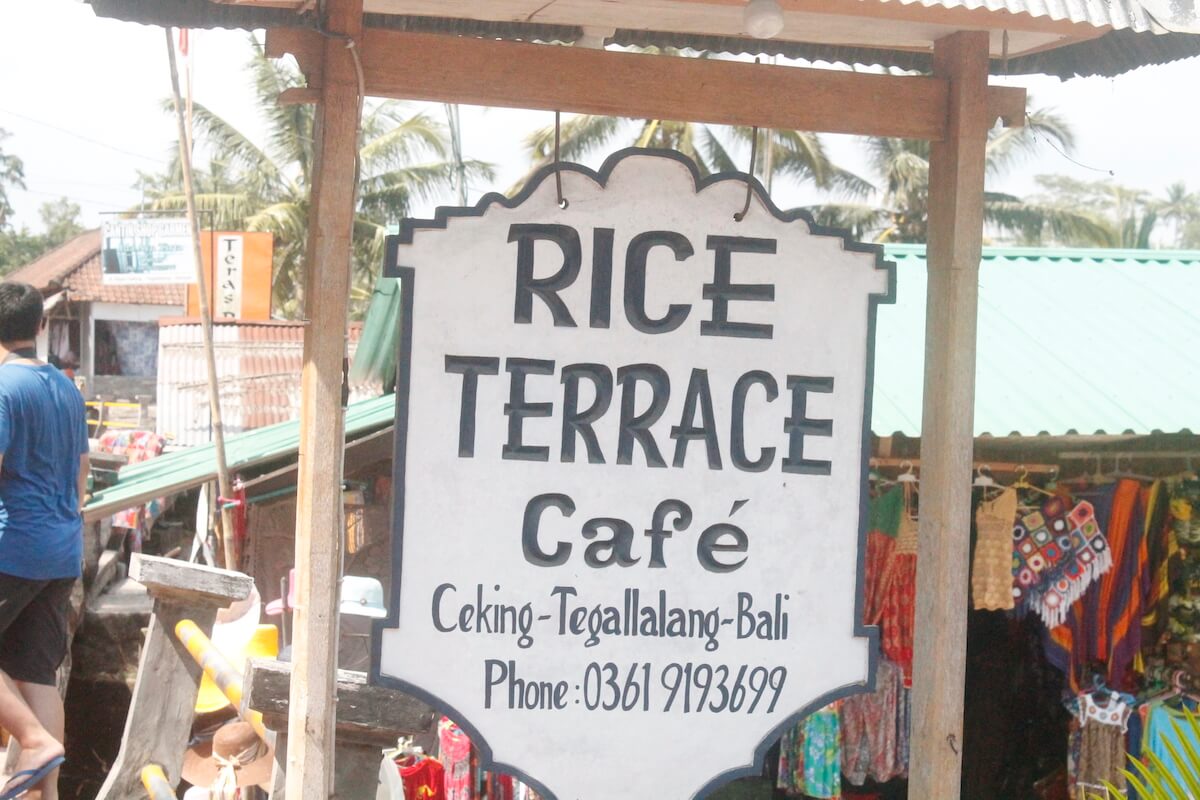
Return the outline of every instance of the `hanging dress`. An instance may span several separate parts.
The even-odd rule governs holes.
[[[1075,796],[1085,797],[1092,792],[1097,792],[1106,797],[1106,784],[1111,784],[1123,792],[1126,784],[1122,770],[1126,768],[1126,743],[1125,736],[1131,708],[1115,694],[1103,702],[1095,700],[1091,694],[1081,694],[1078,699],[1078,757],[1075,776]]]
[[[840,720],[838,704],[834,703],[810,715],[804,722],[803,771],[804,780],[802,790],[805,795],[812,798],[841,798],[841,743]]]
[[[438,723],[439,743],[439,754],[444,770],[444,787],[446,800],[473,800],[471,773],[471,743],[469,737],[456,725],[446,717],[442,717]]]
[[[873,693],[855,695],[842,701],[840,716],[842,739],[842,770],[847,782],[860,787],[868,779],[880,783],[891,780],[904,772],[906,766],[901,760],[899,736],[904,692],[902,670],[882,658],[878,664],[876,675],[876,688]]]
[[[1018,501],[1016,489],[1006,488],[995,499],[982,501],[976,512],[977,539],[972,567],[971,584],[973,607],[977,610],[1009,610],[1014,607],[1013,588],[1013,571],[1012,530],[1017,511]]]
[[[905,512],[901,516],[897,538],[885,571],[882,607],[880,622],[882,651],[887,658],[902,669],[905,686],[911,686],[913,654],[918,532],[918,522],[909,511],[912,507],[912,492],[905,484]]]

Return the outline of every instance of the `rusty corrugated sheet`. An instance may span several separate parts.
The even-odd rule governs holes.
[[[227,433],[238,433],[298,418],[304,325],[297,322],[219,322],[214,325],[213,339],[224,425]],[[200,325],[195,321],[166,321],[160,326],[156,423],[158,434],[170,437],[173,444],[192,445],[207,443],[211,438],[206,369]],[[378,385],[364,383],[351,386],[351,401],[374,397],[382,392]],[[356,346],[362,327],[354,324],[350,331],[350,355]]]
[[[1048,74],[1065,79],[1076,76],[1114,76],[1144,65],[1159,64],[1200,55],[1200,35],[1161,32],[1136,0],[906,0],[930,7],[986,8],[998,14],[1015,13],[1114,28],[1099,38],[1033,54],[1010,58],[1007,63],[993,58],[992,74]],[[872,48],[629,29],[618,29],[611,41],[619,45],[668,47],[729,54],[769,55],[847,65],[879,66],[918,71],[929,71],[929,53],[883,48]],[[88,0],[97,15],[154,24],[210,28],[312,27],[310,19],[291,10],[215,3],[205,0]],[[363,23],[368,27],[528,41],[573,42],[583,33],[579,27],[518,22],[498,22],[405,15],[365,14]],[[866,2],[906,2],[902,0],[862,0]]]

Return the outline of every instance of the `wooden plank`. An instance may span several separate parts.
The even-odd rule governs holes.
[[[225,607],[235,601],[249,597],[253,584],[253,578],[241,573],[175,560],[134,553],[130,563],[130,577],[145,586],[155,597],[170,596],[177,602],[186,600],[216,607]]]
[[[344,734],[383,746],[395,743],[397,737],[431,730],[436,715],[429,706],[401,692],[368,684],[366,673],[337,670],[337,684],[336,723],[339,745]],[[243,707],[261,712],[267,721],[289,717],[292,666],[288,663],[272,660],[252,659],[247,662],[244,683]]]
[[[944,128],[947,82],[940,78],[900,76],[633,53],[372,29],[366,31],[361,49],[366,93],[372,96],[650,118],[813,131],[939,139]],[[307,62],[321,38],[316,32],[271,29],[267,36],[267,54],[277,57],[288,52]],[[310,87],[322,78],[307,72]]]
[[[134,688],[119,754],[97,796],[97,800],[124,800],[145,796],[140,780],[140,770],[151,762],[160,765],[172,783],[177,783],[190,734],[201,670],[174,636],[174,626],[180,619],[191,619],[207,633],[211,633],[217,606],[200,607],[160,600],[156,603],[139,663],[138,678]]]
[[[361,108],[355,54],[362,49],[362,0],[329,0],[325,7],[327,29],[334,35],[323,38],[321,99],[314,127],[315,160],[309,212],[308,242],[305,263],[304,304],[306,320],[302,374],[297,498],[296,569],[298,604],[294,614],[293,665],[288,736],[286,795],[289,800],[328,800],[334,787],[335,676],[338,633],[338,590],[344,532],[342,490],[344,459],[344,410],[341,405],[343,364],[346,352],[353,224],[356,194],[358,131]],[[346,40],[357,43],[353,52]]]
[[[940,139],[945,117],[946,81],[933,77],[895,76],[609,51],[369,29],[365,35],[364,76],[367,95],[623,116],[748,125],[797,130]],[[268,56],[294,55],[304,70],[310,87],[285,90],[279,97],[280,104],[319,102],[320,69],[312,54],[322,44],[319,33],[274,28],[267,33]],[[1024,124],[1025,90],[1018,87],[988,87],[988,111],[1009,126]],[[780,95],[794,99],[785,105],[775,101]]]
[[[971,473],[973,450],[973,415],[978,281],[982,242],[985,151],[990,122],[987,107],[987,35],[981,32],[959,32],[935,43],[934,73],[950,81],[949,114],[946,140],[931,146],[930,170],[927,308],[939,310],[927,319],[921,454],[923,463],[919,534],[914,655],[912,743],[910,767],[910,797],[958,800],[960,788],[968,590],[971,484],[963,477]]]

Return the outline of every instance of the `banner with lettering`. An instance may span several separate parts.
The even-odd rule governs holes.
[[[670,152],[630,150],[612,156],[597,173],[572,164],[547,167],[513,200],[490,194],[473,208],[440,209],[434,221],[409,220],[388,243],[386,273],[400,277],[404,297],[396,427],[394,560],[390,615],[375,631],[371,679],[427,700],[467,729],[492,769],[516,774],[558,800],[700,797],[731,778],[756,771],[767,748],[798,716],[871,685],[874,631],[860,625],[870,387],[875,307],[891,299],[894,279],[878,248],[856,244],[794,212],[781,212],[744,174],[701,177],[692,161]]]

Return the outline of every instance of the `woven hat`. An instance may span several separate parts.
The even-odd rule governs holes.
[[[183,779],[194,786],[209,787],[218,779],[223,769],[232,770],[237,787],[256,785],[268,788],[273,766],[273,748],[259,738],[250,724],[236,719],[220,727],[211,740],[201,742],[189,747],[184,757],[181,773]]]

